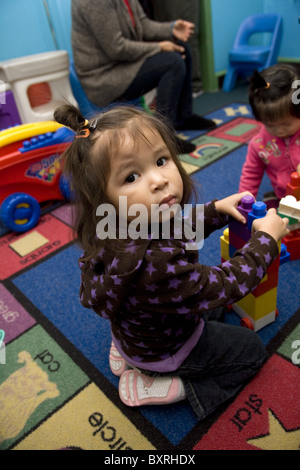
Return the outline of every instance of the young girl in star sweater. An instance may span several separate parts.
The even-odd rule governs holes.
[[[92,309],[100,316],[110,321],[113,341],[110,356],[111,371],[120,376],[119,391],[121,400],[129,406],[171,403],[188,398],[198,419],[202,419],[235,394],[261,367],[265,359],[265,350],[259,338],[252,330],[221,323],[224,307],[242,298],[259,284],[267,269],[278,255],[277,241],[288,233],[286,220],[277,216],[275,210],[270,210],[264,218],[254,221],[253,225],[255,232],[249,242],[228,261],[217,266],[210,267],[199,263],[197,246],[191,250],[191,232],[185,231],[178,236],[178,227],[174,213],[189,203],[193,194],[193,182],[181,165],[176,154],[172,131],[158,118],[137,109],[126,107],[114,108],[88,123],[77,109],[71,106],[64,106],[55,111],[54,119],[76,131],[76,137],[65,154],[65,172],[71,181],[76,212],[75,229],[84,251],[79,261],[81,272],[80,300],[83,306]],[[204,223],[204,237],[227,224],[228,215],[245,222],[237,207],[244,193],[206,203],[202,212],[194,208],[191,216],[196,227]],[[164,233],[169,223],[170,233]]]

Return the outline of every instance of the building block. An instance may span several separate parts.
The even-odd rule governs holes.
[[[287,248],[287,249],[290,254],[290,261],[300,259],[300,229],[296,229],[298,230],[291,231],[287,236],[283,237],[282,241]]]
[[[246,241],[239,237],[235,232],[231,231],[229,231],[229,243],[235,250],[240,249],[245,245]]]
[[[287,217],[289,220],[289,225],[298,224],[300,220],[300,199],[298,202],[295,197],[291,195],[288,195],[283,198],[280,201],[278,209],[278,214],[282,217]]]
[[[248,214],[252,211],[253,205],[255,201],[255,198],[251,195],[245,195],[242,199],[238,207],[239,212],[247,219],[248,218]]]
[[[221,257],[223,260],[227,260],[230,258],[229,251],[229,228],[227,228],[223,231],[223,235],[220,238],[221,253]]]
[[[286,195],[290,195],[294,196],[297,200],[300,200],[300,177],[298,173],[299,172],[293,172],[290,177],[290,181],[287,185],[286,191]]]
[[[232,219],[230,216],[228,225],[230,233],[231,232],[233,232],[241,238],[246,242],[251,238],[251,232],[248,228],[248,227],[247,223],[243,224],[239,222],[235,219]]]
[[[278,215],[289,218],[289,225],[290,233],[281,240],[284,248],[284,253],[281,257],[281,262],[283,263],[288,260],[296,260],[300,259],[300,177],[298,172],[293,172],[290,177],[290,181],[287,185],[286,196],[280,200],[278,211]]]
[[[242,309],[241,307],[236,304],[235,305],[235,313],[237,313],[241,318],[241,326],[246,327],[255,331],[256,332],[263,328],[269,324],[275,321],[278,315],[278,313],[277,309],[270,313],[265,315],[259,319],[255,320],[249,316],[247,312]]]
[[[283,243],[281,243],[280,264],[280,265],[286,263],[284,262],[290,261],[290,254],[287,250],[287,248],[285,244]]]
[[[275,320],[278,314],[276,306],[277,298],[277,291],[280,261],[279,255],[268,269],[264,277],[258,286],[250,293],[242,299],[232,305],[232,309],[241,317],[241,325],[257,331]],[[265,216],[267,212],[267,207],[265,203],[260,201],[256,202],[252,196],[248,195],[242,199],[238,209],[247,220],[246,224],[239,222],[235,219],[229,217],[228,230],[220,238],[222,262],[231,258],[237,250],[241,249],[251,237],[252,224],[254,220]],[[281,243],[279,240],[278,245],[279,252],[281,253]],[[285,248],[282,256],[286,259],[286,250]]]
[[[267,273],[262,280],[258,286],[252,291],[252,295],[256,297],[258,297],[265,293],[269,290],[273,288],[277,288],[278,284],[278,279],[279,275],[278,271],[272,271],[268,273],[268,270]]]
[[[252,292],[236,303],[236,304],[244,310],[254,321],[258,320],[264,316],[276,310],[277,296],[277,286],[258,296],[254,296]],[[235,303],[233,309],[235,310]]]
[[[265,203],[261,201],[256,201],[252,206],[252,210],[248,215],[248,228],[251,232],[252,226],[252,224],[255,219],[265,217],[265,216],[267,212],[267,207]]]
[[[233,246],[229,244],[229,252],[230,258],[234,256],[234,255],[237,250],[238,249]]]
[[[248,229],[247,223],[243,224],[230,216],[228,225],[229,229],[229,234],[234,233],[246,242],[251,238],[251,230]],[[252,210],[252,206],[255,201],[254,197],[249,195],[245,195],[242,199],[238,207],[237,208],[240,213],[248,220],[248,215]]]
[[[269,267],[266,273],[261,282],[252,292],[253,295],[257,297],[258,296],[266,292],[274,287],[278,286],[279,269],[280,263],[280,257],[278,256],[275,260]]]

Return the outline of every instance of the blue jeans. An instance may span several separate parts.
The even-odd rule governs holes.
[[[176,128],[183,124],[192,114],[192,60],[189,46],[185,43],[178,41],[181,46],[185,47],[185,58],[184,60],[179,52],[162,52],[147,58],[133,81],[128,88],[116,101],[120,101],[124,100],[129,101],[137,98],[155,88],[157,88],[156,105],[156,112],[166,118]]]
[[[186,395],[198,419],[202,420],[217,409],[221,405],[237,394],[240,390],[261,368],[266,358],[265,348],[259,337],[250,329],[219,322],[220,316],[217,310],[205,314],[205,327],[198,343],[180,367],[171,374],[152,374],[143,369],[144,373],[151,375],[165,375],[179,376],[184,384]]]

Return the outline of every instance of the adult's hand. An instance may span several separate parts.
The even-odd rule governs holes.
[[[171,41],[162,41],[158,43],[161,49],[161,51],[168,52],[177,52],[181,53],[181,54],[185,52],[185,48]]]
[[[177,21],[176,19],[173,29],[173,34],[176,38],[185,42],[186,42],[195,31],[195,27],[194,23],[187,21],[179,19]]]

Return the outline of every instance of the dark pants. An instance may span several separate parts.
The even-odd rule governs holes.
[[[156,112],[166,117],[171,124],[176,128],[183,124],[192,114],[192,64],[189,46],[185,43],[178,41],[179,44],[185,47],[185,58],[184,60],[179,52],[162,52],[147,58],[136,77],[128,88],[116,101],[120,101],[124,100],[128,101],[133,100],[157,87],[156,106]]]
[[[153,375],[166,375],[179,376],[184,384],[186,395],[198,419],[202,420],[229,399],[235,396],[239,391],[261,368],[266,358],[265,348],[259,337],[252,330],[242,327],[217,322],[218,316],[214,311],[207,314],[205,320],[205,327],[198,343],[187,358],[177,370],[171,374],[149,374]]]
[[[190,37],[188,42],[191,49],[192,61],[193,91],[197,92],[202,89],[201,68],[200,62],[199,39],[200,11],[200,0],[190,0],[186,1],[180,0],[150,0],[153,10],[153,19],[160,22],[169,21],[174,21],[178,19],[186,20],[194,23],[195,27],[195,33]]]

